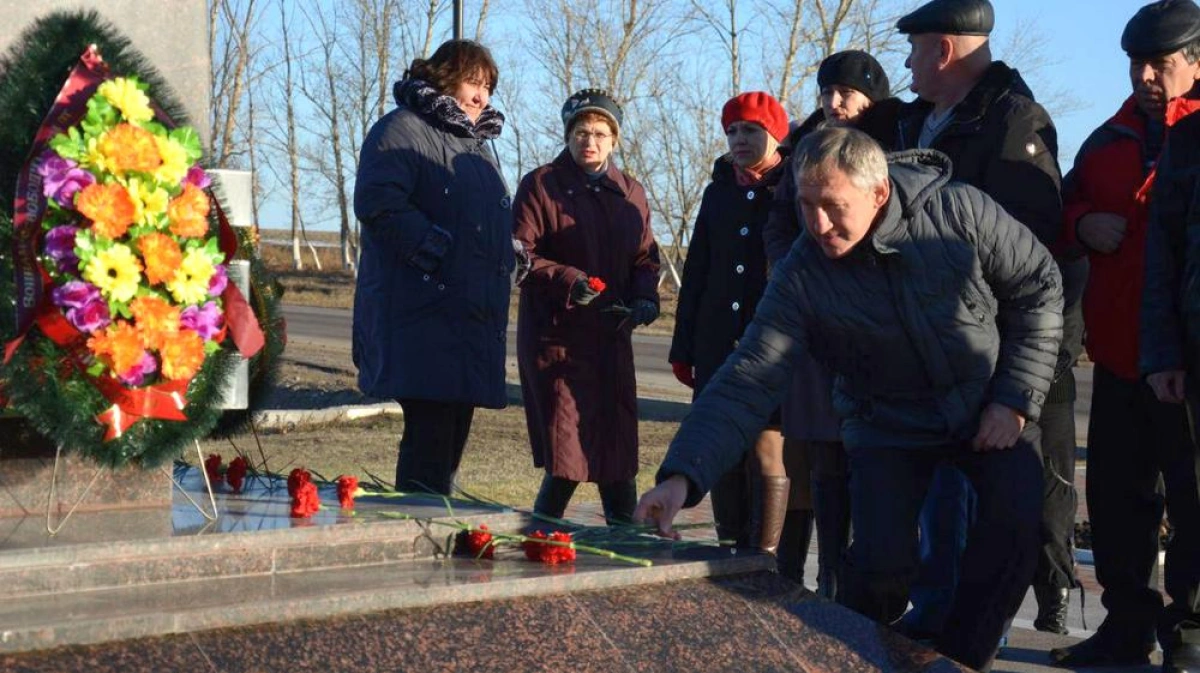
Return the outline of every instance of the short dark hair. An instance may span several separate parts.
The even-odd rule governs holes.
[[[459,84],[481,71],[487,79],[489,92],[494,91],[498,81],[498,68],[488,49],[480,44],[470,40],[458,39],[444,42],[429,59],[414,59],[404,74],[404,79],[413,78],[425,80],[442,93],[451,96]]]

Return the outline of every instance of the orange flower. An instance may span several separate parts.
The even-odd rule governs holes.
[[[117,321],[102,332],[88,339],[88,348],[118,375],[124,375],[140,363],[145,352],[135,327],[126,321]]]
[[[180,309],[158,297],[146,295],[135,299],[130,303],[130,309],[136,322],[138,331],[143,344],[147,349],[162,350],[166,342],[174,337],[179,332],[180,314]]]
[[[78,211],[93,222],[93,228],[97,234],[112,239],[122,237],[135,219],[135,205],[124,186],[115,183],[103,184],[96,183],[82,189],[77,196],[75,206]]]
[[[189,330],[180,330],[175,336],[164,343],[160,351],[162,359],[162,374],[167,380],[182,381],[191,379],[203,364],[205,358],[204,341],[196,332]]]
[[[184,186],[183,192],[177,197],[171,201],[168,207],[168,215],[171,233],[181,237],[202,237],[208,232],[208,223],[207,218],[210,206],[207,195],[194,185],[189,183]]]
[[[99,150],[106,158],[110,168],[119,175],[129,171],[152,173],[163,163],[153,134],[139,127],[123,122],[111,129],[102,136],[99,142]]]
[[[183,258],[179,245],[172,237],[159,233],[151,233],[141,237],[138,241],[138,247],[145,262],[145,273],[148,280],[151,284],[163,283],[170,280],[178,269]]]

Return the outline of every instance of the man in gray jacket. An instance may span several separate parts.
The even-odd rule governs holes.
[[[917,563],[916,517],[936,466],[950,462],[966,473],[978,495],[978,518],[965,551],[961,582],[947,626],[936,644],[941,652],[975,669],[990,665],[1005,623],[1019,608],[1037,562],[1042,485],[1036,421],[1052,379],[1062,331],[1061,278],[1053,259],[1032,233],[978,189],[950,181],[950,161],[935,151],[916,151],[887,157],[876,143],[860,131],[836,127],[815,132],[801,143],[794,154],[797,195],[807,232],[776,269],[756,316],[738,347],[694,403],[657,476],[659,485],[642,498],[634,518],[655,522],[664,535],[682,506],[694,506],[761,428],[789,384],[794,356],[807,349],[835,375],[834,397],[851,466],[852,519],[855,532],[841,602],[878,622],[892,623],[904,612]]]

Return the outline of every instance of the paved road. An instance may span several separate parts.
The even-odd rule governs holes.
[[[635,334],[633,343],[640,395],[682,400],[690,399],[690,391],[675,381],[667,361],[671,338],[664,336]],[[352,315],[350,310],[285,305],[282,310],[287,320],[289,338],[334,347],[349,349]],[[1092,367],[1084,366],[1075,368],[1078,394],[1076,409],[1077,440],[1080,447],[1086,444],[1088,418],[1087,414],[1091,399]],[[510,328],[508,341],[509,367],[515,381],[515,329]]]

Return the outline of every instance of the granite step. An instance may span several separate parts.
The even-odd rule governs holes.
[[[647,585],[763,570],[773,564],[773,559],[759,554],[734,554],[715,547],[677,547],[663,541],[657,548],[639,548],[635,553],[653,561],[649,568],[580,552],[575,562],[564,566],[549,566],[527,560],[518,548],[499,551],[495,560],[425,557],[374,563],[284,570],[278,567],[266,572],[217,574],[187,581],[131,582],[115,588],[48,592],[7,598],[0,602],[0,652],[21,652],[69,645],[90,644],[227,627],[322,618],[388,610]]]

